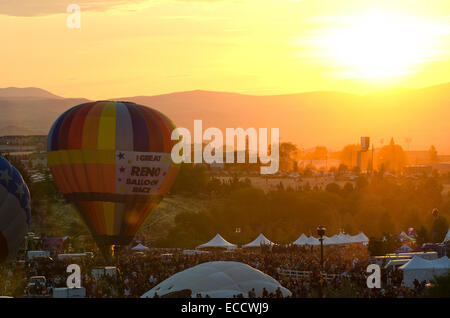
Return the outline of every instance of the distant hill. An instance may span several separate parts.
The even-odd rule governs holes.
[[[365,135],[373,137],[376,147],[381,146],[381,138],[387,144],[391,136],[406,148],[405,138],[412,138],[411,149],[428,149],[431,144],[435,145],[440,154],[450,154],[450,126],[448,122],[450,115],[450,83],[419,89],[395,89],[362,96],[336,92],[313,92],[285,95],[257,96],[224,92],[215,92],[198,90],[151,96],[120,97],[114,99],[132,101],[158,109],[172,119],[176,125],[192,129],[194,119],[202,119],[204,127],[218,127],[225,131],[226,127],[280,128],[280,137],[282,141],[291,141],[303,148],[308,148],[318,145],[324,145],[337,150],[346,144],[359,142],[359,137]],[[50,127],[59,114],[70,107],[88,101],[84,99],[75,99],[33,97],[19,99],[10,97],[4,97],[0,92],[0,111],[8,116],[0,116],[0,135],[9,134],[6,127],[11,126],[20,131],[47,134]]]
[[[84,99],[46,98],[42,96],[37,97],[29,96],[15,96],[13,97],[0,97],[0,111],[2,115],[0,117],[0,135],[41,135],[48,134],[50,127],[59,115],[70,107],[88,101]]]
[[[10,87],[6,88],[0,88],[0,97],[13,98],[24,98],[28,99],[35,98],[41,98],[62,99],[63,97],[58,96],[51,93],[45,90],[39,88],[31,87],[25,88]]]

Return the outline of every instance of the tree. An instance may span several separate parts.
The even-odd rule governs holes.
[[[342,191],[344,195],[348,195],[352,193],[354,191],[354,187],[352,183],[348,182],[346,182],[343,188],[343,191]]]
[[[433,144],[430,148],[428,154],[429,152],[429,159],[431,163],[435,163],[438,162],[438,153],[434,145]]]
[[[288,142],[284,143],[282,143],[281,142],[279,151],[280,161],[280,167],[279,167],[281,171],[290,171],[294,170],[297,163],[298,153],[298,149],[296,145],[292,143]]]
[[[385,254],[385,251],[383,242],[381,239],[377,239],[372,237],[373,238],[370,238],[368,246],[368,250],[371,256],[380,256]]]
[[[367,186],[370,184],[365,176],[359,176],[356,180],[356,188],[360,190],[367,188]]]
[[[433,240],[435,242],[442,242],[444,239],[449,227],[447,220],[444,216],[439,216],[434,219],[432,226],[432,230]]]
[[[434,277],[431,282],[431,287],[426,290],[426,296],[429,297],[435,298],[440,297],[449,297],[450,293],[450,273],[447,273],[449,274],[438,276],[439,277]]]
[[[336,183],[328,183],[326,187],[326,191],[331,193],[340,194],[341,190],[341,187]]]
[[[421,246],[425,243],[426,243],[430,241],[429,234],[426,228],[422,225],[417,232],[417,236],[416,241],[419,246]]]
[[[387,211],[384,212],[384,213],[380,215],[379,222],[379,230],[385,232],[391,233],[395,233],[396,232],[396,228],[395,224],[392,220],[390,213]]]
[[[327,159],[328,155],[328,151],[326,147],[322,146],[317,146],[313,154],[313,160],[323,160]]]
[[[348,145],[343,148],[340,154],[340,160],[342,164],[348,167],[353,167],[354,163],[356,163],[357,159],[357,154],[361,147],[360,146],[356,144],[351,144],[353,145]]]
[[[404,151],[402,147],[394,142],[394,140],[392,137],[390,144],[381,148],[378,155],[378,160],[379,166],[383,165],[386,170],[394,172],[400,172],[403,168],[406,163],[406,156]]]
[[[174,184],[171,189],[171,193],[194,193],[196,194],[203,193],[207,190],[207,186],[209,181],[209,177],[207,173],[207,169],[204,165],[200,165],[183,163],[181,165],[179,173],[176,179]]]

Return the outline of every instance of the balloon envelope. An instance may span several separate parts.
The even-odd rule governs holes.
[[[147,217],[169,190],[174,181],[178,171],[178,166],[172,163],[170,154],[173,144],[177,141],[171,141],[171,133],[175,127],[171,121],[160,112],[144,106],[128,102],[100,101],[75,106],[61,115],[52,126],[47,141],[48,163],[58,189],[69,202],[73,203],[89,228],[100,247],[118,244],[125,245],[129,243]]]
[[[31,213],[30,204],[30,192],[21,175],[18,170],[14,167],[4,158],[0,156],[0,262],[14,255],[23,244],[30,222]]]

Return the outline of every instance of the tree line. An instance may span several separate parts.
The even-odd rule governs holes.
[[[319,224],[326,225],[330,236],[342,230],[353,235],[362,231],[370,237],[380,238],[389,234],[397,234],[412,227],[419,235],[418,241],[422,243],[429,242],[441,242],[446,234],[450,217],[450,199],[448,195],[443,195],[441,180],[437,177],[424,177],[419,180],[399,182],[395,182],[377,173],[370,177],[361,174],[354,183],[348,183],[342,186],[336,183],[330,183],[324,188],[312,187],[307,183],[294,189],[290,187],[286,188],[281,183],[277,188],[266,192],[252,185],[249,179],[233,176],[227,179],[210,177],[205,166],[183,165],[171,193],[188,196],[201,194],[203,199],[213,198],[211,208],[205,212],[190,211],[178,214],[175,219],[175,223],[166,238],[159,240],[156,244],[162,247],[194,247],[212,238],[215,234],[220,233],[228,240],[237,244],[245,244],[254,239],[259,233],[263,233],[273,241],[284,244],[292,243],[301,233],[316,235],[316,229]],[[434,215],[430,212],[437,207],[439,215]]]

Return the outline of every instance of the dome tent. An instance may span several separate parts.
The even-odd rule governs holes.
[[[241,293],[246,298],[250,290],[255,289],[256,297],[262,297],[263,287],[270,293],[275,291],[279,287],[283,296],[290,296],[291,292],[280,285],[280,283],[270,276],[248,265],[239,262],[221,261],[214,261],[200,264],[175,274],[162,282],[141,296],[141,298],[152,298],[156,292],[160,296],[162,296],[176,292],[189,290],[192,298],[201,293],[202,297],[208,295],[212,298],[230,298]]]
[[[206,243],[201,245],[197,246],[197,248],[235,248],[238,247],[234,244],[230,243],[223,238],[220,234],[217,234],[213,239]]]
[[[301,235],[297,240],[292,243],[295,245],[306,245],[308,240],[308,238],[305,234],[301,234]]]
[[[271,246],[275,244],[269,240],[261,233],[256,239],[249,243],[243,246],[244,247],[259,247],[263,245]]]

